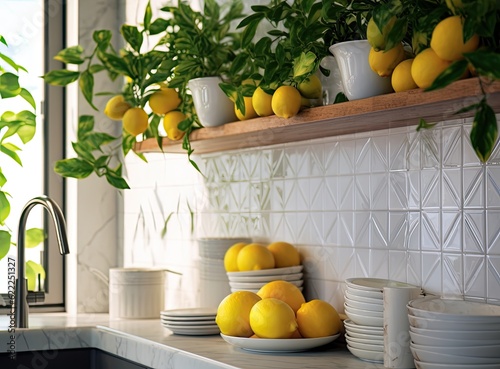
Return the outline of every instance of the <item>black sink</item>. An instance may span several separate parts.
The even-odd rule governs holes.
[[[37,351],[17,352],[15,360],[11,358],[11,354],[5,353],[0,353],[0,368],[5,369],[101,369],[151,369],[151,368],[105,352],[94,348],[84,348],[80,349],[49,350]]]

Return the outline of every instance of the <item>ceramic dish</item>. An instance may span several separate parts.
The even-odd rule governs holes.
[[[381,305],[383,305],[383,295],[382,293],[382,298],[372,298],[359,295],[351,293],[348,288],[344,293],[345,299],[350,299],[348,300],[366,303]]]
[[[378,352],[384,352],[384,347],[383,342],[380,344],[366,343],[362,343],[354,341],[353,341],[347,337],[346,338],[346,342],[349,346],[360,349],[364,350],[368,350]]]
[[[467,331],[459,330],[433,330],[422,328],[418,328],[410,325],[410,331],[427,337],[433,337],[441,339],[465,340],[471,343],[480,340],[486,340],[490,341],[499,340],[500,342],[500,331],[483,331],[473,330]]]
[[[413,300],[408,303],[408,310],[411,315],[434,319],[463,321],[472,322],[496,323],[500,324],[500,306],[484,303],[460,300],[440,299],[442,298],[434,297],[426,297]]]
[[[355,301],[357,300],[352,300],[346,297],[345,299],[345,303],[347,307],[353,308],[371,311],[382,312],[383,312],[383,305],[381,304],[375,304],[363,302]]]
[[[363,343],[367,344],[378,345],[383,345],[383,336],[373,336],[365,335],[365,337],[353,336],[350,332],[346,332],[345,338],[348,339],[353,342]]]
[[[350,330],[351,331],[368,334],[374,334],[383,335],[383,327],[381,326],[370,326],[359,324],[356,323],[349,319],[345,319],[344,324],[345,328]]]
[[[248,282],[244,283],[238,282],[229,281],[229,285],[234,288],[243,289],[247,288],[254,289],[258,289],[260,288],[266,284],[265,282],[258,282],[254,283]],[[299,280],[297,281],[287,281],[290,283],[298,287],[302,286],[304,281],[303,280]]]
[[[283,339],[272,339],[248,338],[228,336],[221,333],[221,337],[230,344],[249,351],[266,352],[299,352],[325,345],[337,339],[341,335],[338,334],[331,336],[316,338],[305,338]]]
[[[377,299],[383,301],[383,294],[381,291],[371,290],[373,291],[351,288],[348,286],[346,290],[347,291],[352,295],[356,296],[372,298]]]
[[[186,308],[182,309],[174,309],[161,311],[160,313],[162,316],[179,317],[207,317],[216,316],[217,312],[217,308]]]
[[[250,282],[263,282],[265,283],[277,280],[294,281],[303,279],[303,273],[298,273],[285,274],[258,276],[239,276],[231,275],[228,279],[232,282],[243,282],[241,283]]]
[[[411,346],[416,349],[424,350],[433,352],[441,354],[463,356],[478,358],[497,358],[500,365],[500,345],[471,346],[466,343],[462,343],[462,345],[458,346],[448,347],[440,346],[436,346],[429,344],[421,344],[411,343]]]
[[[378,317],[368,316],[357,314],[354,313],[349,311],[345,311],[345,313],[348,317],[348,318],[354,322],[354,323],[363,325],[372,326],[382,327],[383,325],[383,317]]]
[[[220,333],[220,329],[217,325],[211,326],[193,326],[185,327],[173,326],[165,324],[161,324],[166,328],[172,331],[173,333],[181,335],[215,335]]]
[[[370,334],[364,333],[359,333],[350,329],[346,327],[345,333],[352,338],[364,339],[371,340],[383,341],[384,335],[383,337],[383,333]]]
[[[454,364],[452,369],[499,369],[499,364]],[[416,360],[414,362],[417,369],[450,369],[450,365],[448,364],[429,363]]]
[[[279,268],[265,269],[253,271],[226,272],[230,280],[234,276],[240,277],[245,276],[268,276],[286,274],[298,273],[302,271],[304,265],[298,265],[298,266]]]
[[[377,363],[383,363],[384,353],[382,352],[366,350],[356,348],[349,345],[347,345],[347,349],[355,356],[362,360]]]
[[[422,362],[445,364],[447,364],[453,367],[457,364],[497,364],[500,368],[500,357],[487,358],[453,355],[439,353],[420,349],[416,348],[410,342],[410,349],[415,359]]]
[[[161,318],[161,323],[169,325],[182,327],[197,326],[204,326],[215,325],[215,319],[205,320],[186,321],[172,320],[164,318]]]
[[[500,323],[483,323],[467,321],[453,320],[448,320],[434,319],[414,316],[409,314],[408,317],[410,325],[418,328],[422,328],[430,330],[446,330],[455,331],[453,330],[468,331],[470,330],[475,331],[500,331]]]
[[[403,287],[418,288],[418,286],[413,285],[402,282],[391,280],[386,279],[366,278],[349,278],[345,280],[348,287],[355,289],[359,289],[363,290],[383,292],[383,287]]]
[[[383,311],[375,311],[359,309],[352,307],[348,306],[345,302],[344,305],[344,310],[346,313],[349,312],[360,315],[368,316],[373,317],[378,317],[383,318]]]

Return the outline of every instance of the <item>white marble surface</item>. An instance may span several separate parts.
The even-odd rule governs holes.
[[[155,369],[188,368],[192,369],[231,368],[285,368],[290,369],[319,368],[358,369],[383,368],[383,364],[375,364],[359,360],[350,354],[342,342],[335,342],[310,351],[298,353],[274,354],[255,353],[236,348],[225,342],[219,335],[205,336],[184,336],[176,335],[162,326],[159,320],[110,320],[106,314],[89,314],[73,316],[60,313],[58,314],[34,314],[30,316],[30,328],[16,330],[16,351],[65,349],[87,347],[94,347]],[[6,352],[9,335],[7,331],[8,323],[7,316],[1,316],[0,321],[0,354]]]

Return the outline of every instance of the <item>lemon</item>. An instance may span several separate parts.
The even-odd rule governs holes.
[[[239,251],[248,244],[241,242],[235,244],[228,248],[229,249],[225,252],[224,259],[224,267],[226,272],[230,272],[239,271],[237,263],[237,258]]]
[[[463,22],[460,16],[456,15],[447,18],[439,22],[433,30],[431,38],[430,47],[435,51],[436,55],[442,59],[450,61],[454,61],[463,59],[463,53],[475,51],[479,45],[479,36],[475,33],[464,45],[463,38]]]
[[[215,321],[222,333],[229,336],[246,337],[252,336],[254,332],[251,330],[249,318],[250,312],[255,303],[261,300],[259,296],[253,292],[247,291],[236,291],[226,296],[220,303],[218,307]]]
[[[419,88],[415,82],[412,77],[411,72],[411,68],[414,58],[410,59],[407,59],[398,64],[394,70],[391,77],[391,83],[393,88],[395,92],[399,92],[406,91],[412,89]]]
[[[336,334],[340,331],[342,323],[338,313],[332,305],[325,301],[317,299],[315,299],[301,305],[296,314],[297,318],[297,321],[300,333],[304,338],[313,338],[329,336]]]
[[[272,109],[275,115],[287,119],[296,115],[299,111],[301,106],[302,98],[300,93],[295,87],[291,86],[280,86],[274,93],[271,101],[272,105]]]
[[[243,113],[237,108],[236,103],[234,106],[234,110],[236,115],[239,120],[245,120],[255,118],[258,116],[253,107],[252,102],[252,97],[245,96],[244,99],[245,110],[245,114],[241,114]]]
[[[116,95],[108,100],[103,113],[111,119],[116,120],[121,120],[123,117],[126,111],[130,109],[131,105],[125,101],[123,95]]]
[[[250,311],[249,318],[251,328],[256,335],[261,338],[282,339],[291,337],[298,328],[294,312],[290,306],[281,300],[273,298],[267,298],[261,300],[254,304]]]
[[[283,267],[287,267],[300,265],[300,255],[298,251],[294,246],[289,243],[285,242],[274,242],[266,246],[273,254],[275,261],[275,267],[279,268]]]
[[[179,97],[178,93],[175,89],[162,87],[159,91],[155,92],[150,96],[149,101],[149,105],[151,109],[155,114],[159,115],[163,115],[175,109],[180,105],[181,101]]]
[[[134,107],[127,110],[123,116],[122,123],[123,121],[123,127],[130,135],[136,136],[145,132],[148,127],[148,116],[146,112],[142,108],[138,107]]]
[[[322,85],[320,80],[318,76],[313,74],[304,81],[298,85],[298,89],[302,96],[311,99],[318,99],[322,97]]]
[[[419,88],[426,88],[430,86],[434,82],[435,78],[451,64],[451,62],[439,58],[432,48],[427,48],[417,55],[414,59],[411,68],[411,74],[413,79]]]
[[[393,27],[396,21],[396,17],[394,15],[386,24],[383,30],[381,31],[376,24],[372,16],[367,25],[367,38],[369,43],[375,51],[385,50],[386,45],[387,41],[387,37],[389,33]]]
[[[243,247],[239,252],[237,256],[237,265],[239,271],[250,271],[255,270],[270,269],[275,267],[275,261],[272,252],[262,245],[257,243],[252,243]]]
[[[399,63],[405,59],[405,52],[402,44],[400,43],[391,49],[386,51],[377,51],[373,48],[370,49],[369,57],[368,61],[370,66],[372,70],[382,77],[387,77],[391,75],[394,69]]]
[[[262,299],[269,298],[276,298],[285,302],[296,312],[305,301],[305,299],[302,293],[298,287],[291,283],[287,281],[279,280],[274,281],[264,284],[257,293]]]
[[[261,87],[257,87],[254,92],[252,99],[252,104],[254,109],[258,116],[264,117],[265,116],[269,116],[273,114],[272,105],[271,103],[272,99],[272,95],[266,93]]]
[[[167,134],[167,137],[172,140],[179,140],[183,138],[185,132],[178,128],[178,124],[186,118],[185,114],[179,111],[174,110],[169,112],[165,114],[163,121],[163,126]]]

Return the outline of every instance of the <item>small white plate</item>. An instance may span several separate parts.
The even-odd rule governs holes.
[[[231,272],[227,272],[227,274],[230,279],[234,276],[240,277],[243,276],[267,276],[285,274],[298,273],[302,271],[304,265],[298,265],[298,266],[279,268],[265,269],[253,271],[245,271]]]
[[[337,339],[341,335],[338,334],[331,336],[316,338],[299,338],[277,339],[248,338],[228,336],[221,333],[221,337],[227,342],[235,346],[249,351],[264,352],[299,352],[325,345]]]
[[[183,335],[212,335],[219,334],[220,330],[217,325],[211,326],[197,326],[181,327],[161,324],[166,328],[176,334]]]
[[[352,300],[346,297],[345,302],[346,306],[357,309],[368,310],[370,311],[383,312],[383,308],[384,309],[382,304],[375,304],[363,302]]]
[[[382,352],[373,351],[360,349],[347,345],[347,349],[355,356],[362,360],[377,363],[383,363],[384,359],[384,353]]]
[[[250,282],[262,282],[267,283],[276,280],[281,280],[290,281],[299,280],[303,278],[303,273],[298,272],[300,273],[283,274],[267,276],[238,276],[232,275],[229,277],[229,281],[234,282],[243,282],[241,283]]]
[[[350,339],[349,340],[346,336],[346,343],[350,346],[354,348],[356,348],[364,350],[368,350],[378,352],[384,352],[384,346],[383,341],[381,344],[363,343],[357,342]]]
[[[355,289],[359,289],[371,291],[378,291],[383,292],[383,287],[409,287],[420,288],[414,285],[392,280],[385,279],[369,278],[349,278],[345,280],[347,285],[348,286]]]
[[[370,326],[383,327],[383,317],[378,317],[368,316],[357,314],[354,313],[349,311],[345,311],[345,313],[348,317],[352,321],[357,324]]]
[[[360,295],[352,294],[349,289],[347,289],[344,294],[346,299],[351,299],[349,300],[355,301],[373,304],[383,305],[383,294],[378,294],[377,292],[377,296],[381,296],[381,298],[375,298],[367,297]]]
[[[345,313],[349,312],[355,314],[372,317],[376,317],[383,318],[383,311],[374,311],[359,309],[351,307],[344,303],[344,309]]]
[[[200,320],[215,319],[217,312],[217,308],[186,308],[184,309],[176,309],[161,311],[159,316],[162,318],[171,320],[188,321]]]
[[[347,286],[346,292],[347,290],[351,295],[365,297],[377,299],[381,300],[383,303],[383,292],[375,290],[367,290],[351,288],[352,287]]]
[[[353,331],[357,331],[361,333],[372,334],[382,334],[383,336],[383,327],[381,326],[370,326],[358,324],[349,319],[345,319],[344,322],[345,327],[348,328]]]
[[[382,332],[382,334],[371,334],[361,333],[353,331],[346,327],[346,336],[349,336],[351,339],[356,340],[363,340],[362,343],[369,343],[371,342],[376,344],[378,343],[373,341],[383,341],[384,337]]]
[[[162,324],[166,324],[169,325],[182,327],[193,326],[202,326],[215,325],[215,319],[205,320],[185,321],[173,320],[165,318],[161,318],[161,320]]]

